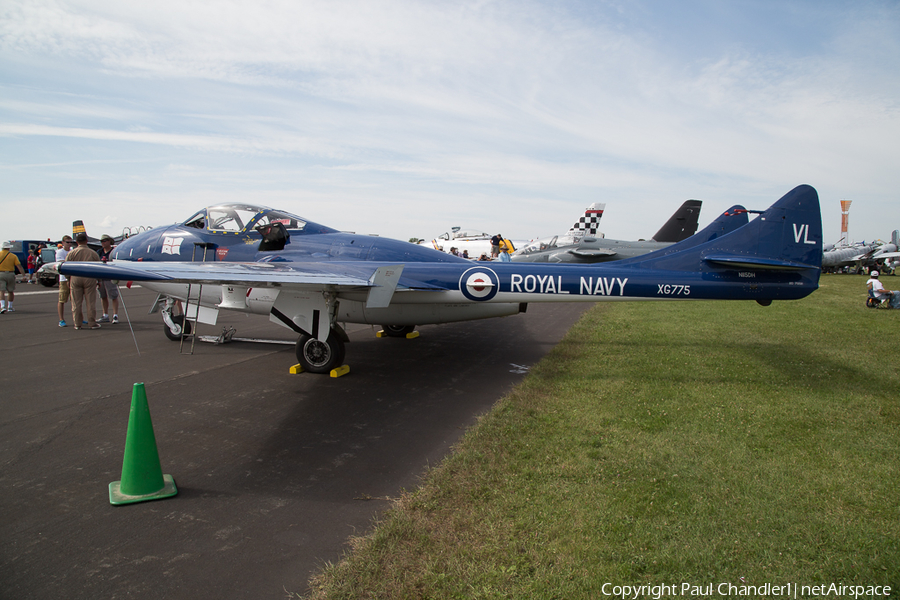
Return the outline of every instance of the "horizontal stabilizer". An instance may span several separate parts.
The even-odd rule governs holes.
[[[677,254],[715,240],[740,229],[749,222],[746,209],[740,205],[735,205],[720,215],[701,231],[682,241],[645,255],[635,257],[618,262],[621,264],[631,264],[644,261],[653,258],[661,258]]]
[[[606,256],[614,256],[618,253],[614,250],[605,248],[575,248],[567,251],[568,253],[579,257],[588,258]]]
[[[781,260],[739,255],[710,255],[704,257],[704,261],[722,266],[736,268],[793,271],[816,268],[816,266],[807,264]]]

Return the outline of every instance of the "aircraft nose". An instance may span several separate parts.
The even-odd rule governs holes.
[[[137,260],[143,257],[147,250],[159,236],[161,232],[158,230],[149,230],[130,237],[116,245],[113,255],[113,260]]]

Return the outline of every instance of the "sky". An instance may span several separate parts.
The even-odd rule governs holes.
[[[900,224],[900,4],[896,1],[767,0],[415,1],[373,0],[265,0],[243,1],[3,0],[0,13],[0,239],[59,239],[80,218],[92,236],[183,221],[199,208],[225,202],[250,202],[283,209],[337,229],[404,239],[431,238],[457,225],[524,240],[565,232],[591,202],[607,203],[600,230],[615,239],[649,238],[685,199],[702,199],[701,227],[735,203],[763,210],[800,183],[819,190],[826,244],[840,238],[840,200],[850,200],[849,233],[853,240],[887,239]]]

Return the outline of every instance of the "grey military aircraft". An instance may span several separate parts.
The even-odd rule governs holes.
[[[826,272],[833,272],[845,268],[849,268],[858,273],[862,271],[863,267],[876,268],[886,260],[900,257],[898,250],[900,246],[900,230],[893,230],[891,243],[885,243],[879,240],[868,243],[860,243],[848,245],[835,246],[823,252],[822,269]]]
[[[649,253],[666,247],[690,237],[697,231],[699,215],[702,203],[698,200],[687,200],[650,240],[626,241],[594,236],[584,232],[577,223],[565,235],[542,239],[525,246],[511,255],[511,262],[581,263],[593,263],[619,260]]]

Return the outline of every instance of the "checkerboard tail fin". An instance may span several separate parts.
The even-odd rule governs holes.
[[[569,235],[573,235],[596,236],[598,231],[599,223],[605,209],[605,203],[594,203],[585,209],[584,215],[569,229]]]

